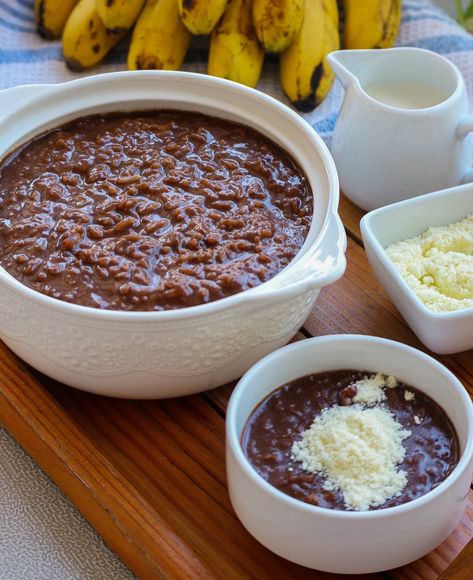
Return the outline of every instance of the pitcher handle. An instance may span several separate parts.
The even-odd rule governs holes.
[[[469,114],[471,115],[466,115],[459,124],[457,130],[457,135],[459,138],[463,138],[469,133],[473,131],[473,114]]]
[[[457,134],[458,138],[462,139],[466,137],[469,133],[473,132],[473,115],[471,114],[465,116],[459,124],[457,130]],[[473,182],[473,168],[469,168],[464,175],[461,181],[462,184]]]

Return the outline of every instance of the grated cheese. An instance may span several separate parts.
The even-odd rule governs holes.
[[[376,373],[368,378],[362,379],[353,383],[357,390],[356,394],[353,398],[353,402],[357,403],[372,404],[385,400],[386,396],[383,389],[386,388],[395,388],[398,383],[397,378],[391,375],[387,376],[380,373]]]
[[[386,386],[389,388],[396,388],[398,384],[398,382],[397,378],[392,375],[390,375],[386,377]]]
[[[380,407],[365,407],[357,404],[350,406],[335,406],[324,410],[303,434],[302,439],[294,443],[291,450],[293,459],[301,462],[304,470],[323,475],[326,479],[324,487],[329,490],[339,490],[342,494],[347,508],[357,510],[367,510],[371,507],[380,505],[390,498],[400,495],[407,482],[406,471],[396,469],[405,457],[405,450],[401,442],[410,435],[410,431],[403,429],[387,409]]]
[[[368,378],[357,381],[352,384],[357,388],[357,392],[353,399],[354,403],[360,403],[371,404],[383,401],[386,397],[383,388],[385,385],[385,378],[380,372]]]
[[[422,421],[421,420],[416,414],[414,417],[414,421],[417,425],[421,424]]]
[[[411,392],[412,391],[405,390],[404,395],[404,399],[407,401],[413,401],[415,398],[415,393]]]
[[[473,214],[461,221],[443,226],[431,227],[419,236],[408,239],[392,244],[386,248],[386,253],[419,300],[432,310],[436,312],[453,311],[473,306]]]

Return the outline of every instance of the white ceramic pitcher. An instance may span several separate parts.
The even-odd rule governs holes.
[[[446,58],[427,50],[406,47],[381,50],[345,50],[333,52],[328,56],[330,64],[346,90],[345,97],[333,137],[332,152],[338,170],[342,191],[361,208],[369,210],[401,200],[456,185],[473,177],[471,169],[472,149],[467,136],[473,129],[473,117],[468,116],[468,102],[464,80],[459,70]]]

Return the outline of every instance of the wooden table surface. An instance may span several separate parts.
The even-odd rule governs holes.
[[[141,578],[309,579],[341,577],[306,569],[288,562],[271,553],[250,536],[239,522],[230,504],[226,488],[224,450],[224,425],[225,411],[232,385],[199,395],[165,401],[128,401],[95,396],[62,386],[29,369],[4,346],[0,345],[0,421],[63,490],[128,566]],[[348,234],[347,271],[341,280],[322,291],[311,313],[296,339],[335,333],[353,333],[370,334],[401,341],[424,350],[372,275],[363,250],[359,229],[360,210],[343,198],[339,209]],[[473,538],[473,491],[467,509],[459,526],[445,542],[429,555],[403,568],[366,576],[370,578],[400,578],[430,580],[440,578],[473,579],[473,547],[465,545]],[[473,397],[473,350],[456,355],[437,357],[456,374]]]

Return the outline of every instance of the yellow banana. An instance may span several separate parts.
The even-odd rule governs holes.
[[[206,35],[210,34],[224,12],[228,0],[178,0],[178,8],[183,22],[189,31],[195,35]]]
[[[326,59],[327,54],[339,48],[338,17],[337,0],[306,0],[303,23],[292,44],[280,56],[280,76],[283,89],[293,105],[298,109],[306,112],[311,110],[323,100],[330,89],[334,79],[334,75]]]
[[[138,17],[143,7],[145,0],[96,0],[97,11],[106,28],[113,31],[117,31],[128,30],[134,23]]]
[[[177,0],[148,0],[135,26],[128,55],[128,66],[129,70],[146,69],[178,70],[183,62],[189,46],[191,35],[182,22],[177,7]]]
[[[97,11],[106,28],[113,31],[128,30],[134,23],[143,7],[145,0],[96,0]]]
[[[343,0],[343,4],[345,16],[344,37],[344,48],[351,49],[389,48],[393,46],[400,28],[402,8],[402,0],[362,0]]]
[[[71,70],[80,71],[98,64],[115,45],[122,39],[126,32],[112,32],[106,29],[96,10],[96,0],[80,0],[69,17],[65,26],[62,39],[64,56],[67,65]]]
[[[208,74],[232,80],[252,87],[256,86],[260,78],[264,59],[264,52],[257,39],[253,24],[251,10],[251,0],[230,0],[221,19],[212,33],[211,38],[208,65]]]
[[[271,53],[278,53],[284,50],[291,44],[300,28],[303,19],[304,9],[304,0],[253,0],[253,20],[257,36],[265,51]]]
[[[65,24],[69,16],[78,0],[35,0],[34,8],[35,16],[38,32],[44,38],[49,39],[60,38]]]

